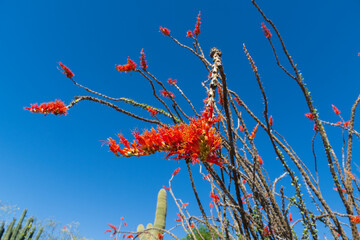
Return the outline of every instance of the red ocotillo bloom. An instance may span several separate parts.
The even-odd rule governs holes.
[[[164,97],[170,98],[170,96],[175,97],[175,96],[172,92],[163,90],[160,90],[161,95]]]
[[[141,52],[140,61],[141,59],[140,63],[142,67],[143,70],[146,70],[148,66],[147,65],[145,58],[145,55],[142,48]]]
[[[67,78],[71,78],[75,76],[73,72],[66,66],[60,62],[59,63],[60,67],[64,70],[63,71],[62,73],[66,75]]]
[[[244,131],[244,129],[242,125],[239,126],[240,130],[240,131]]]
[[[166,158],[169,159],[179,160],[183,159],[190,160],[194,163],[199,161],[202,161],[222,166],[222,160],[215,152],[221,148],[221,139],[220,135],[212,125],[220,119],[213,118],[213,107],[207,107],[200,119],[194,119],[188,124],[183,123],[173,126],[160,126],[156,129],[146,130],[141,134],[135,130],[133,133],[135,140],[130,144],[128,141],[123,135],[119,135],[120,141],[124,147],[122,148],[111,138],[108,139],[109,148],[115,155],[128,157],[133,156],[143,156],[153,154],[157,152],[167,152]]]
[[[346,174],[348,174],[351,179],[354,180],[355,180],[355,176],[349,171],[348,170],[344,170]]]
[[[333,110],[336,115],[339,115],[340,113],[340,112],[336,106],[332,105]]]
[[[360,216],[351,216],[350,218],[350,222],[357,224],[359,224],[360,222]]]
[[[264,23],[264,22],[261,23],[262,27],[260,28],[262,28],[266,38],[270,39],[272,36],[271,32],[270,31],[266,26]]]
[[[350,120],[348,121],[343,123],[344,127],[348,127],[350,124]]]
[[[113,224],[108,224],[110,228],[114,229],[113,230],[113,232],[111,236],[109,237],[113,237],[117,232],[117,230],[116,226],[112,225]],[[106,230],[105,233],[107,232],[111,232],[112,230],[108,229],[110,230]]]
[[[125,72],[125,73],[130,71],[134,71],[135,70],[137,65],[136,64],[136,63],[129,58],[127,60],[128,63],[124,65],[115,65],[115,68],[120,72]]]
[[[178,82],[177,81],[175,78],[174,80],[170,78],[169,78],[167,82],[172,85],[174,85]]]
[[[31,104],[31,107],[26,107],[23,109],[36,113],[41,113],[45,114],[45,116],[50,113],[54,114],[55,115],[66,115],[68,110],[66,106],[62,101],[58,100],[54,101],[56,102],[43,103],[39,106],[38,104]]]
[[[187,30],[187,34],[186,37],[192,38],[193,36],[192,32],[191,31],[190,29],[188,32]]]
[[[175,169],[173,173],[171,174],[174,176],[175,176],[179,173],[180,169],[180,167],[176,169]]]
[[[151,114],[152,117],[156,116],[157,112],[156,110],[150,107],[147,107],[147,111]]]
[[[169,36],[170,34],[170,30],[166,28],[160,27],[160,32],[166,36]]]
[[[200,30],[200,26],[201,22],[200,21],[201,19],[200,10],[197,18],[197,22],[195,28],[194,33],[196,36],[200,34],[201,33]]]
[[[308,118],[308,119],[313,120],[313,114],[312,113],[308,113],[304,115]]]
[[[271,234],[271,233],[268,226],[265,226],[263,232],[264,232],[264,236],[270,236]]]
[[[253,130],[249,137],[249,139],[254,139],[258,129],[259,123],[258,123]]]
[[[269,126],[272,126],[273,124],[273,119],[272,114],[269,118]]]
[[[346,189],[342,188],[341,191],[344,193],[346,193]],[[338,191],[338,189],[337,188],[333,188],[334,191]]]
[[[220,202],[219,197],[218,195],[213,193],[212,191],[210,194],[210,197],[213,199],[214,203],[219,203]]]
[[[241,106],[242,106],[242,105],[239,99],[238,98],[234,98],[238,105]]]

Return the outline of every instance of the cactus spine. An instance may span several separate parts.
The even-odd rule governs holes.
[[[0,227],[0,240],[32,240],[32,236],[33,236],[36,229],[36,227],[31,225],[33,225],[33,223],[34,219],[32,217],[27,220],[25,225],[23,227],[22,224],[25,218],[27,211],[27,209],[25,209],[22,214],[18,222],[15,227],[14,227],[16,219],[14,218],[11,222],[6,228],[5,234],[4,232],[5,228],[5,224],[4,221]],[[43,228],[41,228],[36,236],[34,240],[38,240],[43,230]]]
[[[161,189],[158,194],[156,210],[155,216],[154,227],[150,222],[145,229],[149,231],[145,231],[144,225],[140,224],[137,228],[137,230],[139,237],[140,240],[159,240],[159,233],[163,234],[164,231],[158,230],[157,229],[165,229],[166,218],[167,208],[167,199],[166,201],[167,195],[165,189]],[[152,229],[153,227],[156,228],[156,229]]]

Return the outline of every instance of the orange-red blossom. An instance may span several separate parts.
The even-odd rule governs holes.
[[[23,109],[28,110],[34,113],[42,113],[46,115],[50,113],[54,114],[55,115],[66,115],[68,110],[66,106],[62,101],[58,100],[54,101],[56,102],[43,103],[39,106],[38,104],[31,104],[31,107],[26,107]]]
[[[190,160],[194,163],[201,161],[222,166],[222,160],[215,152],[221,148],[221,137],[212,126],[218,119],[213,117],[213,107],[208,107],[203,113],[201,119],[194,119],[188,124],[183,123],[173,126],[160,126],[156,129],[146,130],[141,134],[137,131],[133,132],[135,139],[131,144],[129,142],[123,135],[119,134],[120,142],[125,147],[121,148],[112,138],[108,138],[108,145],[111,151],[117,156],[123,156],[127,157],[136,156],[143,156],[153,154],[157,152],[167,152],[166,158],[169,159],[179,160],[183,159]]]
[[[73,72],[66,66],[60,62],[59,63],[60,66],[63,70],[63,74],[65,74],[67,78],[71,78],[75,76]]]
[[[134,71],[135,70],[137,65],[136,64],[136,63],[129,58],[127,60],[128,63],[124,65],[115,65],[115,68],[120,72],[125,72],[125,73],[130,71]]]
[[[360,222],[360,216],[350,216],[350,222],[357,224],[359,224]]]
[[[160,32],[166,36],[169,36],[170,34],[170,30],[166,28],[164,28],[160,26]]]
[[[254,139],[258,129],[259,123],[254,127],[254,128],[252,132],[249,136],[249,139],[253,140]]]

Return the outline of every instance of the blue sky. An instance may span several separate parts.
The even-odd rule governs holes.
[[[91,239],[106,239],[103,232],[107,229],[107,223],[117,224],[122,216],[127,220],[129,230],[134,230],[138,224],[152,222],[154,217],[156,194],[161,187],[167,184],[173,170],[179,166],[183,168],[174,181],[174,191],[197,213],[184,164],[165,160],[162,154],[140,158],[117,158],[100,142],[121,132],[128,138],[133,128],[144,129],[152,126],[123,115],[105,106],[90,102],[83,102],[72,108],[67,116],[44,116],[23,110],[23,106],[60,99],[69,104],[73,96],[88,95],[58,71],[57,65],[60,60],[75,73],[75,79],[81,84],[112,97],[127,97],[145,103],[154,102],[148,83],[138,74],[126,74],[117,72],[113,65],[126,63],[127,56],[138,62],[141,49],[145,51],[150,72],[165,81],[169,78],[177,79],[180,87],[190,96],[199,112],[203,105],[202,99],[206,97],[201,85],[207,74],[200,61],[159,32],[159,25],[171,29],[171,34],[185,44],[191,45],[191,41],[185,37],[187,30],[193,30],[198,12],[202,14],[201,34],[199,39],[206,54],[215,46],[222,50],[224,68],[227,75],[229,87],[237,91],[254,112],[261,116],[263,110],[262,99],[248,62],[242,50],[244,42],[257,65],[269,98],[270,112],[274,116],[275,128],[285,136],[305,162],[312,164],[311,151],[312,123],[303,116],[308,111],[298,86],[277,67],[269,45],[260,27],[263,20],[250,1],[188,1],[85,1],[5,1],[0,1],[0,69],[2,73],[0,84],[0,98],[3,107],[0,116],[0,200],[29,209],[29,214],[41,219],[51,217],[65,224],[74,221],[79,221],[81,234]],[[349,119],[350,109],[358,94],[359,79],[360,23],[358,16],[360,5],[358,1],[304,1],[258,1],[262,8],[278,27],[294,60],[298,65],[311,92],[322,119],[334,122],[339,121],[331,109],[331,104],[335,104],[342,112],[344,118]],[[168,226],[173,227],[176,210],[173,201],[168,199]],[[319,147],[320,177],[328,178],[327,164]],[[275,179],[282,171],[275,166],[265,161],[265,166]],[[341,131],[332,131],[336,150],[340,154]],[[199,180],[200,193],[205,200],[209,194],[209,187]],[[125,108],[131,110],[130,106],[120,105]],[[324,180],[324,186],[330,185]],[[279,41],[274,44],[279,48]]]

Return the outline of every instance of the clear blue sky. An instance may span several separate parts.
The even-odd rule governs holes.
[[[44,116],[23,110],[23,106],[60,99],[69,104],[73,96],[88,95],[85,91],[77,87],[56,69],[60,60],[76,74],[75,79],[81,84],[113,97],[127,97],[142,102],[149,103],[154,102],[148,83],[137,74],[126,74],[117,72],[113,65],[126,63],[127,56],[138,62],[141,49],[145,51],[150,71],[164,81],[170,78],[177,79],[181,87],[192,99],[197,109],[201,110],[205,96],[200,83],[206,79],[207,73],[198,60],[159,32],[159,26],[170,28],[172,35],[184,43],[191,45],[191,41],[185,37],[186,31],[194,29],[197,14],[201,10],[202,18],[200,41],[206,54],[214,45],[222,50],[224,66],[230,87],[238,92],[256,114],[262,114],[262,100],[249,64],[242,50],[244,42],[257,65],[270,101],[270,112],[274,116],[275,128],[285,136],[305,162],[312,163],[311,152],[312,123],[303,116],[308,111],[299,89],[276,65],[269,45],[260,27],[263,20],[249,0],[237,1],[172,1],[68,1],[12,1],[2,0],[0,4],[0,69],[1,73],[0,98],[2,109],[0,116],[0,200],[29,209],[29,214],[41,219],[51,217],[65,224],[74,220],[79,221],[81,234],[92,239],[108,239],[108,235],[103,235],[108,223],[117,224],[122,216],[127,220],[129,230],[134,230],[138,224],[152,222],[154,217],[156,194],[161,187],[167,184],[173,170],[179,166],[183,168],[174,181],[174,191],[197,213],[194,199],[183,163],[178,164],[163,159],[164,154],[140,158],[117,158],[100,142],[121,132],[129,138],[133,128],[141,129],[151,126],[121,114],[105,106],[90,102],[84,102],[71,109],[67,116]],[[341,111],[345,119],[349,119],[350,108],[359,93],[359,88],[360,40],[359,1],[258,1],[263,9],[278,27],[293,58],[301,70],[319,110],[321,119],[338,122],[331,109],[331,104],[335,104]],[[275,159],[263,157],[273,180],[281,173],[281,167],[273,168]],[[169,198],[167,227],[173,227],[176,211],[173,201]],[[323,169],[319,177],[328,178],[327,164],[319,147],[319,161]],[[199,180],[200,193],[206,203],[210,189]],[[329,196],[334,192],[325,179],[322,184],[330,189]],[[340,139],[340,131],[335,131],[334,136]],[[340,154],[339,144],[335,150]],[[127,105],[120,105],[131,110]]]

